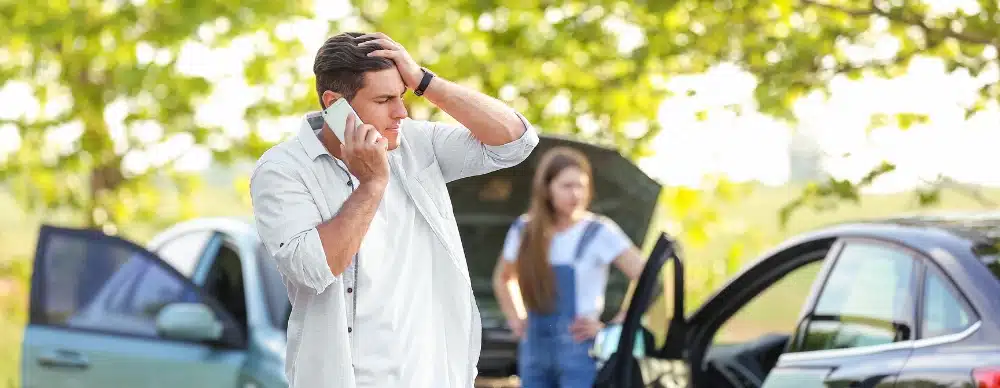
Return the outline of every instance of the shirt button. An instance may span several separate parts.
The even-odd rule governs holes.
[[[349,334],[350,333],[352,332],[352,328],[350,326],[348,329]]]
[[[352,293],[353,292],[353,288],[349,287],[347,290],[348,293]]]

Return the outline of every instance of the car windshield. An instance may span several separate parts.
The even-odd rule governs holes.
[[[258,244],[256,257],[258,261],[258,266],[266,301],[269,319],[275,327],[284,329],[287,328],[287,321],[291,307],[286,288],[278,271],[274,262],[262,244]]]

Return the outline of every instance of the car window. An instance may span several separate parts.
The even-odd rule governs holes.
[[[32,322],[70,328],[93,330],[110,333],[157,337],[156,316],[166,304],[180,302],[201,302],[196,289],[182,277],[144,250],[116,239],[95,237],[82,234],[57,234],[50,236],[36,266],[42,270],[40,310]]]
[[[161,245],[156,252],[159,257],[169,264],[186,277],[190,277],[194,271],[202,255],[206,245],[213,235],[213,231],[196,231],[185,233],[172,239]]]
[[[259,243],[257,251],[256,257],[266,300],[268,315],[274,327],[282,328],[286,328],[288,315],[290,308],[290,304],[286,287],[278,270],[275,263],[263,245]]]
[[[772,284],[746,304],[723,324],[715,335],[713,343],[722,344],[743,343],[757,339],[769,334],[780,334],[791,335],[794,331],[803,306],[808,298],[811,288],[822,265],[822,261],[816,261],[796,268]]]
[[[959,333],[971,326],[973,322],[973,315],[969,310],[963,299],[956,293],[950,282],[937,269],[929,268],[924,282],[923,297],[922,326],[921,330],[922,338],[927,338],[944,335]]]
[[[896,248],[881,244],[862,242],[848,242],[840,253],[821,291],[814,310],[807,320],[804,334],[795,350],[804,351],[851,348],[884,344],[908,339],[914,299],[912,290],[915,263],[911,255]]]
[[[202,286],[203,291],[221,303],[223,307],[236,321],[244,330],[248,329],[248,324],[245,291],[241,260],[239,255],[230,245],[220,245],[213,259]]]

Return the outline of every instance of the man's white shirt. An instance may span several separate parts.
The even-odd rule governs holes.
[[[289,319],[286,370],[290,387],[473,387],[481,343],[481,326],[446,182],[512,166],[524,161],[538,143],[538,134],[520,114],[527,131],[519,139],[498,147],[482,144],[464,127],[431,122],[406,120],[401,125],[400,147],[389,152],[391,176],[385,193],[356,258],[342,275],[332,275],[315,226],[332,218],[359,184],[340,161],[331,156],[316,136],[322,123],[316,112],[303,117],[298,135],[266,151],[255,166],[250,182],[256,225],[261,239],[282,274],[293,308]]]

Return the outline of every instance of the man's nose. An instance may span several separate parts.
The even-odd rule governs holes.
[[[408,113],[404,103],[400,99],[395,105],[390,113],[393,119],[400,120],[407,117]]]

